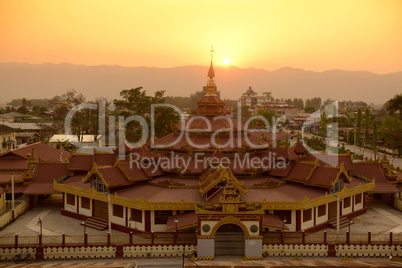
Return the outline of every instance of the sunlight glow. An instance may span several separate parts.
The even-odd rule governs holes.
[[[228,65],[230,63],[229,59],[225,59],[224,62],[225,65]]]

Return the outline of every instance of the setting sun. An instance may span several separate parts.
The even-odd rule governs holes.
[[[229,59],[225,59],[224,62],[225,65],[228,65],[230,63]]]

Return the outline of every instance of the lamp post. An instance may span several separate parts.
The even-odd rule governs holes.
[[[349,219],[348,231],[350,235],[350,225],[354,223],[353,221]]]
[[[177,234],[178,220],[177,215],[174,221],[175,221],[175,231]]]
[[[129,230],[131,231],[132,218],[130,217],[128,222],[129,226]]]
[[[86,233],[86,222],[84,221],[81,223],[84,227],[84,236]]]
[[[42,235],[42,221],[39,217],[38,223],[40,224],[40,235]]]
[[[340,204],[341,200],[339,196],[336,194],[333,195],[337,198],[337,234],[339,234],[340,216]]]

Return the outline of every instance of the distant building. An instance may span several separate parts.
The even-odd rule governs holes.
[[[17,112],[9,112],[11,113],[0,114],[0,121],[9,122],[30,122],[34,121],[36,122],[42,120],[42,118],[26,114],[22,114]]]
[[[261,105],[266,102],[271,100],[271,92],[263,92],[263,94],[262,95],[258,95],[258,93],[253,90],[251,86],[250,86],[248,90],[242,94],[241,99],[240,97],[241,105],[244,106],[250,107],[250,112],[255,112],[254,107],[260,105]]]
[[[0,127],[0,153],[4,153],[13,149],[16,148],[16,144],[15,131],[14,129],[5,125],[1,124]]]
[[[73,135],[70,137],[64,134],[56,134],[51,137],[48,144],[53,147],[60,150],[73,151],[71,150],[75,151],[77,148],[76,144],[81,142],[82,146],[79,147],[98,147],[102,146],[101,141],[101,136],[92,134],[90,135],[81,135],[79,138],[77,135]]]

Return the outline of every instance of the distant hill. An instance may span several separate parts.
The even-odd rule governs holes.
[[[4,103],[15,99],[24,97],[28,99],[49,98],[62,93],[67,89],[74,89],[82,93],[90,100],[100,96],[112,99],[118,98],[121,90],[141,86],[151,93],[157,90],[166,90],[166,96],[187,96],[196,91],[201,90],[207,79],[208,66],[186,66],[169,68],[109,66],[103,65],[97,66],[74,65],[69,63],[55,64],[48,63],[38,64],[0,63],[0,103]],[[301,98],[305,99],[318,96],[324,100],[328,98],[336,100],[361,100],[369,103],[382,104],[396,94],[402,92],[402,72],[381,75],[362,71],[354,72],[338,70],[319,72],[309,71],[287,67],[273,71],[249,68],[243,69],[232,66],[215,67],[217,85],[223,98],[232,99],[238,99],[245,90],[250,86],[257,92],[271,91],[275,98]]]

